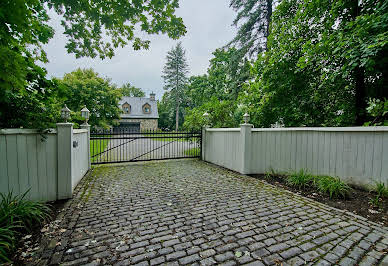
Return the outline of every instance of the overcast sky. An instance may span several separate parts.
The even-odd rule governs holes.
[[[92,68],[105,77],[111,78],[113,83],[120,85],[129,81],[134,86],[142,88],[147,94],[153,91],[157,94],[157,98],[160,99],[163,93],[163,81],[161,77],[163,67],[165,63],[165,58],[167,53],[177,42],[164,35],[159,35],[149,36],[151,43],[149,50],[133,51],[131,44],[124,48],[117,49],[115,56],[111,59],[92,59],[88,58],[76,59],[73,54],[67,54],[65,47],[66,38],[63,34],[63,29],[60,25],[60,18],[54,14],[52,17],[51,24],[54,28],[56,32],[54,37],[45,48],[50,62],[46,66],[49,76],[62,77],[65,73],[69,73],[77,68]],[[234,36],[236,29],[231,25],[235,15],[234,11],[229,8],[229,1],[225,0],[180,0],[180,7],[177,11],[177,15],[182,17],[187,29],[187,34],[180,39],[185,49],[188,62],[190,69],[190,75],[197,75],[206,73],[212,53],[215,49],[223,46],[231,40]]]

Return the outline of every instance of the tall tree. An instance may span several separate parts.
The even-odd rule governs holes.
[[[171,39],[176,39],[185,34],[186,30],[182,20],[174,14],[175,9],[179,7],[178,0],[148,1],[142,0],[135,1],[121,0],[108,1],[102,0],[82,0],[78,1],[56,0],[1,0],[0,7],[0,115],[8,118],[0,118],[5,123],[0,126],[32,126],[31,121],[23,121],[23,117],[33,118],[33,115],[26,113],[32,110],[42,113],[49,107],[51,99],[52,83],[46,79],[46,71],[39,62],[47,63],[47,57],[43,47],[54,35],[54,29],[47,24],[50,18],[48,11],[50,9],[60,15],[62,19],[61,23],[65,27],[64,33],[68,38],[66,46],[68,53],[74,53],[77,57],[97,57],[104,58],[113,56],[115,48],[124,46],[131,43],[135,50],[149,47],[149,41],[140,37],[143,33],[150,34],[166,33]],[[21,114],[21,110],[23,114],[17,119],[11,119],[16,123],[8,124],[10,114]],[[37,118],[37,122],[44,121]],[[33,102],[29,97],[34,98]]]
[[[145,97],[145,93],[144,92],[141,88],[136,88],[138,87],[133,86],[129,83],[124,83],[126,84],[123,84],[121,88],[120,88],[123,95],[123,96],[134,97]]]
[[[187,84],[188,78],[187,79],[188,71],[188,66],[186,58],[185,51],[182,46],[181,42],[180,42],[168,52],[166,59],[167,61],[164,67],[162,76],[164,80],[164,89],[168,91],[170,96],[175,103],[175,108],[176,112],[175,117],[175,129],[177,132],[179,125],[179,112],[181,104],[184,102],[184,90]]]
[[[255,58],[261,52],[267,49],[267,41],[270,31],[270,25],[272,14],[274,0],[231,0],[230,5],[237,13],[237,15],[233,23],[239,29],[235,37],[230,44],[234,44],[239,50],[243,56],[247,56],[251,58]]]
[[[383,99],[387,97],[388,91],[387,73],[388,51],[387,33],[388,27],[388,2],[371,0],[359,1],[340,0],[336,1],[326,0],[283,0],[277,7],[272,18],[271,33],[268,40],[268,50],[263,57],[259,57],[255,65],[256,79],[249,88],[245,102],[249,107],[252,119],[256,126],[268,126],[281,121],[287,126],[342,126],[361,125],[368,120],[365,116],[366,102],[367,98]]]

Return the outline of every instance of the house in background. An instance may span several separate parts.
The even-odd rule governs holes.
[[[141,97],[123,97],[119,102],[119,106],[122,111],[119,122],[119,125],[114,127],[117,130],[124,128],[130,129],[128,130],[137,132],[141,130],[156,130],[158,127],[158,120],[159,116],[158,114],[157,103],[155,99],[155,94],[151,93],[149,98]]]

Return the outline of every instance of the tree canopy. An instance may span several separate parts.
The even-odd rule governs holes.
[[[72,121],[80,124],[83,120],[80,114],[80,110],[86,105],[90,112],[90,117],[89,121],[92,126],[106,127],[114,123],[115,119],[119,119],[119,117],[121,110],[118,106],[118,102],[122,95],[121,90],[112,84],[110,80],[99,76],[96,72],[91,69],[79,69],[67,74],[60,80],[58,80],[61,89],[60,94],[64,102],[73,113]]]
[[[144,92],[141,88],[136,88],[138,87],[133,86],[129,83],[124,83],[121,88],[121,94],[122,92],[123,96],[134,97],[145,97],[145,93]]]
[[[237,34],[231,42],[234,46],[238,48],[242,57],[247,56],[251,58],[256,58],[258,54],[266,49],[267,45],[267,41],[270,31],[271,16],[272,16],[274,1],[272,0],[231,0],[230,5],[237,13],[236,17],[233,23],[238,29]]]
[[[246,92],[245,102],[253,114],[253,121],[259,126],[269,126],[274,123],[281,121],[287,126],[340,126],[361,125],[368,120],[366,113],[368,98],[382,98],[387,96],[387,28],[387,2],[365,1],[357,5],[357,1],[336,1],[316,0],[312,1],[290,0],[282,0],[273,15],[271,30],[268,42],[268,51],[257,60],[254,70],[256,78]]]
[[[287,126],[332,126],[385,125],[388,120],[388,80],[388,1],[311,0],[249,1],[232,0],[230,6],[236,10],[235,24],[239,29],[229,49],[217,49],[213,54],[207,74],[189,77],[185,95],[184,128],[198,130],[204,122],[202,115],[206,110],[210,115],[210,125],[220,127],[239,126],[243,112],[248,112],[251,116],[251,121],[256,127]],[[245,59],[250,57],[252,62]]]
[[[41,113],[52,107],[50,98],[56,89],[53,83],[46,78],[46,71],[40,64],[47,62],[47,57],[43,47],[54,35],[54,30],[49,24],[48,10],[52,10],[61,16],[61,23],[65,30],[64,33],[67,37],[66,50],[78,57],[96,57],[105,58],[114,56],[115,48],[124,46],[130,43],[135,50],[149,47],[150,42],[141,36],[160,33],[167,34],[171,39],[176,39],[185,34],[186,30],[182,20],[175,15],[175,9],[179,7],[178,0],[148,1],[141,0],[137,1],[117,0],[112,1],[96,0],[88,1],[84,0],[76,1],[54,0],[5,0],[0,2],[0,66],[1,70],[0,77],[0,116],[1,126],[10,127],[44,125],[39,122],[47,119],[32,121],[35,113]],[[26,122],[27,117],[33,118]],[[25,113],[31,110],[31,114]],[[12,116],[17,113],[18,117]]]

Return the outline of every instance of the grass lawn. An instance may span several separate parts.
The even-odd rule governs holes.
[[[175,141],[181,142],[188,141],[194,141],[199,138],[198,137],[188,138],[183,138],[185,137],[189,135],[189,134],[184,133],[182,134],[174,134],[168,133],[158,132],[159,134],[145,134],[143,136],[149,137],[152,139],[160,141],[164,141],[168,142]],[[161,134],[159,133],[163,133],[164,134]]]
[[[185,155],[190,156],[200,156],[200,149],[199,147],[196,147],[189,149],[185,151]]]
[[[93,139],[91,140],[90,141],[90,150],[91,162],[97,161],[99,157],[100,156],[96,156],[94,159],[93,156],[102,152],[105,150],[110,140],[108,139]]]

